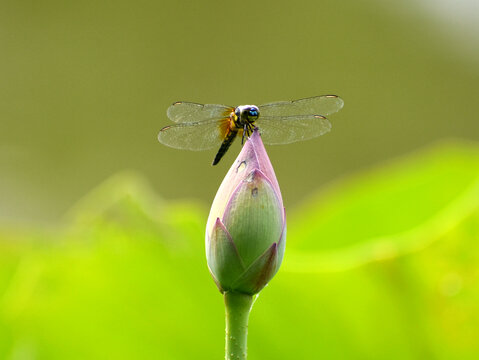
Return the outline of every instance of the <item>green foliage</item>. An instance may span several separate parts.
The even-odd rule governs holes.
[[[249,359],[476,359],[479,355],[479,346],[476,336],[479,330],[479,149],[474,145],[445,144],[337,183],[323,190],[295,211],[288,211],[288,242],[283,267],[270,286],[263,290],[254,306],[250,321]],[[0,234],[0,359],[219,359],[223,357],[224,311],[222,297],[208,274],[204,252],[204,236],[207,208],[190,202],[165,202],[158,198],[138,175],[125,173],[112,178],[90,193],[75,206],[61,225],[46,228],[1,226]]]

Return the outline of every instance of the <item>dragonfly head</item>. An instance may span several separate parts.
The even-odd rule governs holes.
[[[235,110],[235,115],[239,118],[241,122],[245,122],[246,121],[250,123],[252,123],[258,119],[259,115],[259,110],[257,106],[253,105],[240,105],[242,106],[238,106]]]

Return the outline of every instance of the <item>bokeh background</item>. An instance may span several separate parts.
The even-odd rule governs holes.
[[[159,129],[169,123],[165,108],[177,100],[235,105],[293,99],[325,94],[339,94],[345,101],[345,108],[331,117],[333,132],[308,142],[267,148],[281,187],[288,214],[288,243],[283,268],[256,301],[250,322],[250,359],[477,359],[479,324],[479,100],[479,6],[476,0],[428,0],[395,2],[383,0],[337,1],[125,1],[0,1],[0,359],[211,359],[223,357],[223,302],[207,272],[202,239],[208,208],[222,179],[241,146],[236,143],[217,167],[210,166],[216,151],[190,152],[166,148],[156,140]]]

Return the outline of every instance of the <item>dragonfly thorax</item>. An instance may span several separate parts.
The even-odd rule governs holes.
[[[248,125],[253,123],[258,119],[259,115],[259,110],[257,106],[253,105],[242,105],[235,108],[235,112],[236,118],[235,125],[239,128],[243,128]]]

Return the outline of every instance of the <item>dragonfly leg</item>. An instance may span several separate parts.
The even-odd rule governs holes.
[[[249,135],[247,134],[248,130],[248,124],[245,124],[243,128],[242,141],[242,146],[244,143],[245,135],[246,133],[249,138]]]
[[[252,126],[251,122],[250,124],[249,122],[246,126],[246,129],[245,130],[248,138],[250,137],[253,131]]]

